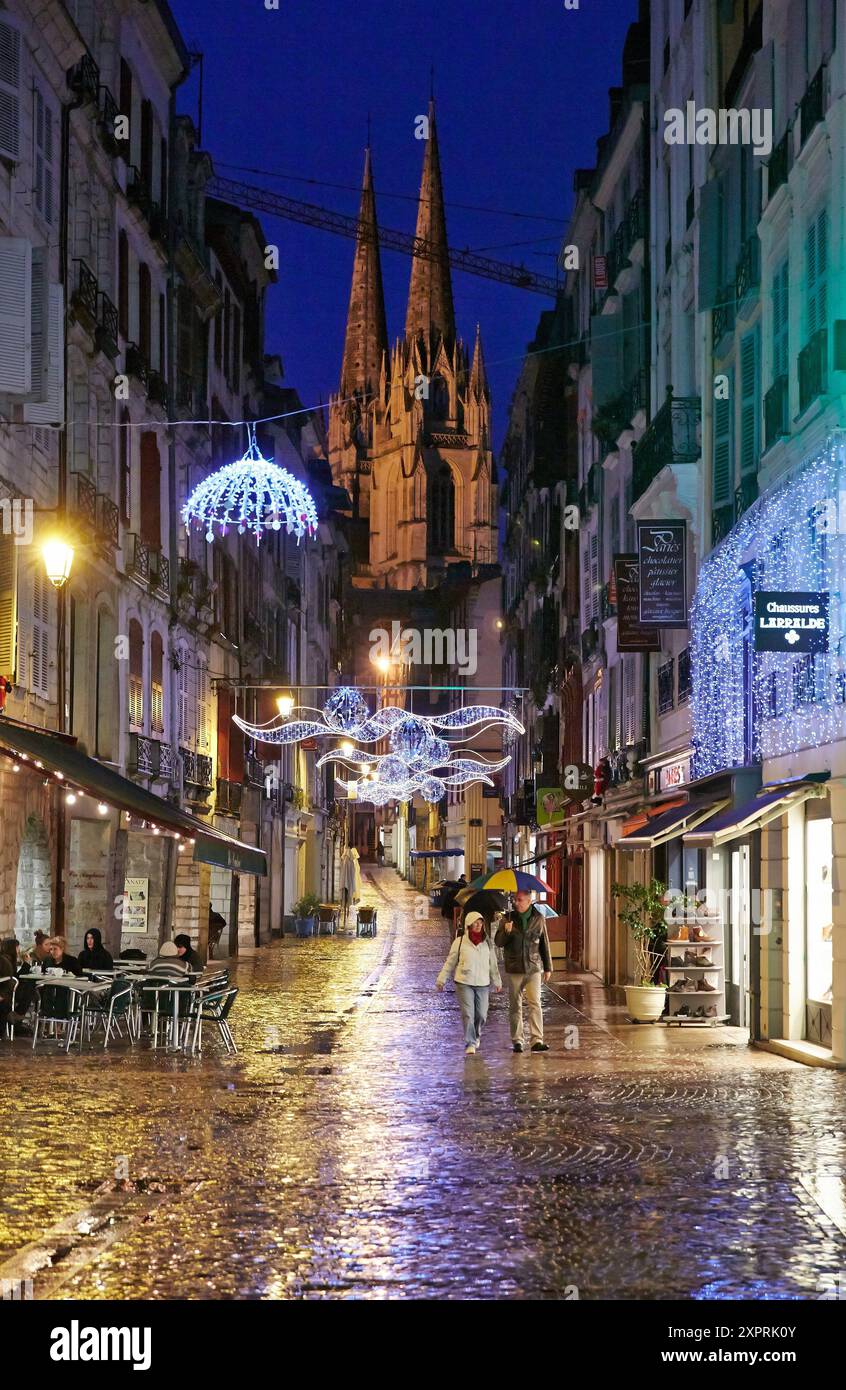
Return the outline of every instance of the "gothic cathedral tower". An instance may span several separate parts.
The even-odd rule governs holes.
[[[490,427],[490,395],[478,326],[471,364],[465,345],[456,334],[443,195],[434,108],[431,103],[415,236],[421,251],[413,256],[404,335],[389,354],[371,159],[367,150],[339,394],[330,400],[329,453],[334,481],[346,489],[353,503],[355,565],[353,582],[357,589],[432,590],[440,584],[449,565],[468,561],[474,571],[497,560],[497,502]]]

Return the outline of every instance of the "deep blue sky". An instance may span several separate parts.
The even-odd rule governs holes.
[[[413,137],[415,116],[426,111],[432,64],[450,241],[550,274],[571,203],[573,170],[594,164],[596,139],[608,126],[607,88],[619,82],[623,39],[638,10],[636,0],[580,0],[579,11],[565,11],[563,0],[408,0],[280,0],[279,11],[266,11],[263,0],[170,0],[188,45],[205,53],[203,142],[220,174],[266,185],[290,196],[356,215],[369,112],[380,225],[413,230],[424,145]],[[280,278],[269,297],[268,350],[281,352],[288,382],[310,406],[337,389],[353,254],[351,240],[262,215],[267,240],[280,246]],[[542,297],[456,272],[453,280],[459,334],[471,341],[480,320],[491,380],[498,446],[521,359],[541,311],[552,303]],[[403,331],[410,260],[382,250],[389,340]],[[346,186],[337,188],[237,172],[233,164]],[[196,114],[196,82],[190,78],[180,97],[180,108]],[[502,212],[542,214],[553,221],[521,220]],[[468,212],[459,203],[497,211]]]

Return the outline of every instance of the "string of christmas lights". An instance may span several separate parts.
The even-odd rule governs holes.
[[[692,713],[694,733],[694,776],[700,776],[836,741],[846,736],[846,668],[841,598],[846,570],[846,441],[841,433],[829,439],[821,452],[754,504],[702,565],[691,612]],[[754,651],[752,616],[758,591],[829,592],[829,652],[796,655]]]

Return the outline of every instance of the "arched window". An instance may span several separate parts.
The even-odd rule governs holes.
[[[144,709],[143,694],[143,634],[140,622],[131,618],[129,625],[129,663],[128,686],[129,722],[132,730],[143,732]]]
[[[164,658],[163,640],[160,634],[154,631],[151,637],[150,668],[150,686],[151,696],[150,700],[151,720],[150,731],[154,734],[162,734],[164,730],[164,697],[163,680]]]
[[[428,538],[428,551],[432,554],[444,554],[454,549],[455,515],[455,490],[451,470],[447,464],[440,464],[428,476],[427,516]]]
[[[449,390],[445,379],[439,375],[435,375],[431,380],[429,390],[429,404],[431,417],[435,420],[443,421],[447,419],[450,413],[449,402]]]

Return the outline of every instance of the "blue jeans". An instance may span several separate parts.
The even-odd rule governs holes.
[[[461,1011],[465,1034],[465,1044],[479,1045],[481,1029],[487,1017],[489,998],[489,986],[475,986],[455,982],[455,989]]]

